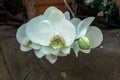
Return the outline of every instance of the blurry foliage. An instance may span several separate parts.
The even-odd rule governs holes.
[[[93,3],[93,7],[94,5],[93,9],[95,13],[97,13],[99,9],[100,5],[102,1],[103,0],[94,0]]]
[[[97,19],[104,23],[115,26],[120,28],[120,20],[119,9],[118,8],[115,4],[115,0],[75,0],[77,1],[76,4],[79,4],[83,6],[83,7],[88,9],[92,14],[92,15],[97,17]],[[98,16],[98,12],[99,14],[100,12],[104,15],[100,16]],[[106,5],[102,2],[107,1]]]
[[[83,15],[87,14],[91,16],[92,13],[93,16],[97,16],[97,14],[101,11],[103,11],[103,15],[105,16],[99,17],[96,18],[101,20],[100,18],[102,18],[102,23],[103,22],[107,23],[108,24],[118,26],[120,27],[120,17],[118,9],[113,0],[106,0],[109,2],[113,2],[111,3],[106,6],[105,6],[102,4],[103,0],[72,0],[74,3],[75,4],[79,6],[78,4],[80,4],[80,7],[82,4],[82,9],[79,10],[81,13],[83,9]],[[13,17],[14,17],[15,14],[18,14],[22,12],[26,12],[25,11],[22,4],[21,0],[0,0],[0,16],[2,17],[4,14],[5,16],[4,12],[9,15],[6,16]],[[77,9],[76,11],[77,8],[74,9],[74,5],[72,8],[74,12],[75,10],[76,15],[80,15],[76,13]],[[104,14],[105,12],[106,10],[108,14]],[[88,3],[85,2],[88,1]],[[88,10],[85,9],[87,8]]]
[[[0,0],[0,4],[2,4],[7,0]]]

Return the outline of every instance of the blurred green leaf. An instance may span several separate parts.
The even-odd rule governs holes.
[[[0,4],[2,4],[7,0],[0,0]]]
[[[98,11],[100,5],[103,0],[94,0],[93,3],[94,7],[93,10],[96,15]]]
[[[106,5],[105,7],[103,4],[100,4],[99,9],[99,11],[107,11]]]
[[[18,8],[21,8],[22,4],[21,0],[13,0]]]

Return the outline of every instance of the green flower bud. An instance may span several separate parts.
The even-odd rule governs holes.
[[[78,41],[79,47],[84,50],[86,50],[90,49],[90,41],[87,37],[83,36],[84,37],[80,37]]]

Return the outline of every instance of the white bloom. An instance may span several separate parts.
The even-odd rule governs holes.
[[[73,48],[75,52],[76,56],[78,56],[78,54],[79,50],[85,53],[89,53],[91,49],[96,47],[102,42],[103,38],[102,32],[98,28],[93,26],[91,27],[89,27],[94,18],[92,17],[87,18],[81,21],[80,19],[76,18],[74,18],[70,20],[70,16],[69,12],[65,12],[64,15],[61,11],[54,7],[50,7],[43,13],[45,14],[36,17],[32,19],[27,23],[26,23],[19,27],[19,28],[17,31],[16,36],[17,40],[20,44],[22,52],[23,51],[28,51],[32,49],[34,50],[35,54],[38,58],[42,58],[44,55],[49,62],[54,63],[56,62],[58,56],[65,56],[69,54],[70,54],[70,49]],[[83,43],[79,45],[83,47],[83,48],[86,47],[86,49],[88,49],[89,47],[89,46],[84,45],[84,40],[85,38],[88,43],[86,44],[89,45],[89,41],[90,41],[90,49],[88,50],[82,50],[79,46],[78,43],[77,39],[80,39],[78,38],[83,38],[78,41],[83,42]],[[84,46],[82,46],[83,44]],[[84,36],[86,37],[83,37]]]
[[[90,18],[87,18],[82,21],[78,24],[77,30],[77,34],[76,39],[80,38],[81,37],[86,36],[90,41],[90,49],[88,50],[83,50],[81,49],[79,50],[85,53],[89,53],[91,49],[96,47],[100,45],[103,40],[103,36],[101,30],[98,28],[94,26],[89,27],[90,23],[92,22],[94,18],[92,17],[88,17]],[[77,42],[78,41],[75,42],[76,47],[77,48],[78,44],[76,44]],[[78,49],[75,50],[77,51],[75,52],[78,52]],[[75,54],[77,55],[77,53]]]
[[[76,31],[74,26],[71,22],[66,19],[64,14],[61,11],[54,7],[49,7],[44,13],[44,14],[34,18],[30,20],[27,24],[26,29],[26,33],[29,39],[34,43],[41,45],[41,49],[37,51],[37,54],[39,54],[43,53],[50,62],[53,63],[57,60],[57,56],[64,56],[70,53],[70,50],[71,46],[73,43],[75,39],[76,35]],[[40,56],[35,55],[38,57]]]
[[[86,50],[81,49],[79,46],[78,41],[75,41],[72,47],[73,48],[76,55],[77,56],[78,56],[78,52],[81,51],[84,53],[88,53],[92,50],[91,49],[96,47],[100,45],[103,40],[103,35],[100,29],[94,26],[90,26],[90,25],[94,19],[94,17],[90,17],[86,18],[85,19],[81,21],[80,19],[76,18],[74,18],[70,20],[70,19],[69,16],[70,16],[69,12],[66,12],[64,13],[67,19],[69,19],[73,24],[76,28],[76,34],[77,32],[76,39],[78,39],[85,36],[86,37],[90,40],[90,49]]]
[[[39,49],[40,51],[40,45],[33,42],[27,37],[26,32],[26,24],[28,23],[26,23],[22,25],[18,28],[16,35],[17,40],[20,44],[20,47],[21,51],[28,51],[32,49],[34,49],[36,55],[37,54],[39,57],[43,57],[45,55],[41,54],[38,55],[37,52]]]

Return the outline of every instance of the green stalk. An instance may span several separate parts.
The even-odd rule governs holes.
[[[34,65],[33,63],[30,68],[29,68],[25,74],[24,78],[23,79],[23,80],[27,80],[29,75],[30,75],[32,71],[35,67],[40,61],[40,58],[38,58],[34,61]]]
[[[71,14],[74,19],[75,15],[72,10],[70,6],[69,5],[66,0],[63,0],[66,7],[67,7]]]

